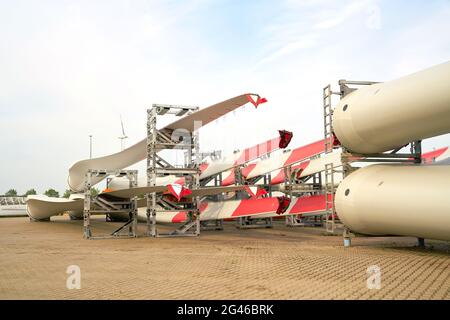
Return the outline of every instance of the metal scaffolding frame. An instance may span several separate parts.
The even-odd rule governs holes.
[[[239,217],[236,221],[236,228],[241,229],[269,228],[273,228],[273,219],[270,217],[264,218],[252,217],[246,216],[248,217]],[[250,183],[252,185],[262,178],[264,181],[263,187],[269,187],[269,192],[268,196],[271,196],[272,194],[270,187],[271,175],[269,173],[254,179]],[[238,166],[234,168],[235,172],[235,185],[244,185],[244,179],[242,175],[242,170],[243,166]],[[235,193],[237,199],[243,199],[247,198],[246,191],[239,191]]]
[[[237,221],[236,228],[241,229],[246,229],[267,228],[272,228],[273,226],[273,222],[271,217],[260,218],[244,217],[240,217]]]
[[[200,224],[201,231],[220,231],[224,229],[223,219],[218,219],[214,220],[211,220],[201,221]],[[222,172],[219,173],[211,176],[205,179],[204,179],[200,182],[200,186],[204,187],[211,182],[214,182],[214,186],[219,188],[222,184]],[[223,195],[219,194],[217,195],[211,195],[204,198],[206,198],[210,200],[217,201],[223,201]],[[216,154],[216,151],[212,152]]]
[[[219,231],[223,230],[223,219],[213,220],[201,221],[200,224],[201,231],[209,231],[213,230],[215,231]],[[222,185],[223,177],[223,171],[218,173],[210,176],[200,181],[200,187],[206,187],[211,181],[215,187],[219,187]],[[221,157],[221,151],[214,150],[216,151],[200,153],[202,161],[208,156],[214,160],[219,160]],[[217,195],[206,196],[209,200],[218,201],[223,201],[223,195],[219,194]]]
[[[201,231],[222,231],[224,227],[223,226],[223,219],[216,219],[218,220],[213,220],[201,221],[200,226]]]
[[[1,197],[0,195],[0,206],[15,205],[25,205],[26,203],[27,197],[25,196],[6,196],[2,195]]]
[[[410,142],[410,153],[399,153],[399,151],[407,146],[403,146],[389,152],[370,154],[364,154],[354,153],[342,146],[338,146],[342,149],[342,170],[337,170],[332,163],[326,164],[325,177],[326,202],[327,213],[326,228],[328,232],[334,233],[337,224],[341,225],[344,229],[343,234],[344,246],[351,246],[352,231],[340,223],[335,211],[334,198],[336,186],[334,179],[336,173],[341,173],[343,179],[358,168],[351,165],[354,162],[373,162],[396,163],[421,163],[422,153],[421,140]],[[333,110],[331,99],[332,95],[338,95],[341,99],[353,91],[358,90],[357,86],[363,86],[371,85],[379,83],[371,81],[359,81],[339,80],[338,84],[340,89],[338,93],[331,90],[331,85],[327,85],[323,90],[324,125],[325,147],[325,152],[330,153],[334,150],[333,141],[334,137],[332,120]],[[348,86],[356,86],[356,88]]]
[[[335,186],[334,177],[337,172],[332,162],[328,164],[325,164],[324,179],[324,190],[326,205],[325,218],[324,223],[326,232],[334,234],[337,228],[338,221],[334,207]],[[334,145],[334,137],[332,119],[333,115],[332,96],[337,95],[341,96],[343,92],[333,92],[329,83],[327,86],[323,88],[323,99],[324,121],[324,131],[325,155],[332,153]]]
[[[103,194],[93,196],[91,192],[92,182],[92,177],[104,177],[108,176],[125,177],[129,180],[129,188],[137,187],[137,170],[96,170],[90,169],[85,173],[84,188],[84,199],[83,222],[83,235],[85,239],[100,239],[124,237],[137,237],[137,197],[135,197],[128,199],[113,197]],[[91,225],[91,214],[104,214],[108,215],[113,214],[128,214],[128,220],[120,227],[108,235],[93,236]],[[124,234],[121,232],[128,227],[128,233]]]
[[[288,198],[299,197],[303,195],[315,195],[323,193],[324,191],[322,184],[322,177],[320,172],[305,178],[297,179],[296,177],[297,170],[291,169],[294,164],[284,168],[285,180],[285,184],[284,191]],[[324,212],[315,212],[310,214],[288,215],[285,218],[285,223],[287,227],[323,226],[323,221]],[[311,178],[313,182],[308,182]]]
[[[325,165],[324,177],[325,177],[324,189],[325,191],[325,204],[326,204],[325,208],[326,212],[325,219],[324,223],[325,223],[326,232],[331,233],[335,233],[337,221],[336,217],[336,213],[334,205],[335,185],[335,179],[334,181],[336,171],[335,170],[333,163],[329,163]]]
[[[197,111],[198,107],[174,105],[153,104],[151,108],[147,110],[147,186],[156,186],[156,178],[159,176],[170,175],[183,176],[185,179],[185,184],[191,189],[198,189],[200,186],[200,171],[199,167],[201,160],[201,155],[199,151],[199,137],[198,130],[191,132],[184,130],[180,130],[181,136],[175,137],[173,133],[170,137],[168,133],[157,129],[157,117],[169,114],[180,116]],[[154,237],[197,236],[200,234],[200,197],[194,197],[191,202],[171,202],[164,199],[154,192],[146,195],[147,199],[147,204],[146,217],[147,215],[146,235]],[[171,232],[167,233],[160,233],[157,228],[156,221],[156,215],[171,212],[186,212],[188,220],[179,227]],[[178,167],[174,166],[157,154],[160,150],[170,150],[174,151],[181,150],[185,150],[185,162],[183,167]],[[174,141],[177,137],[179,141]],[[185,136],[186,132],[189,136]]]
[[[292,165],[289,165],[283,169],[284,171],[286,189],[287,189],[286,195],[292,202],[293,188],[292,188],[294,181],[293,182],[292,170]],[[297,216],[291,215],[289,215],[285,217],[285,222],[286,226],[290,227],[294,227],[302,225],[301,224],[300,218],[297,214]]]

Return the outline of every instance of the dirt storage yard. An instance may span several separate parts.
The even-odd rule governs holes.
[[[273,229],[260,229],[238,230],[232,222],[226,223],[224,231],[203,231],[200,237],[176,238],[155,238],[141,237],[134,239],[84,240],[82,236],[82,221],[71,221],[66,217],[54,217],[51,222],[30,222],[28,218],[0,218],[0,299],[450,299],[450,243],[437,241],[427,241],[427,249],[417,248],[417,239],[402,237],[354,237],[351,248],[343,248],[342,236],[325,236],[322,228],[287,228],[281,221],[275,223]],[[73,264],[80,268],[80,289],[68,289],[66,283],[69,276],[66,269]],[[106,222],[99,216],[93,219],[94,234],[110,232],[121,224]],[[367,287],[373,265],[379,270],[379,289]],[[145,224],[139,224],[139,233],[144,233]],[[160,230],[173,229],[173,226],[161,226]]]

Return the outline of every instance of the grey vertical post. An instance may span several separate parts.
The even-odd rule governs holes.
[[[154,105],[152,108],[147,110],[147,186],[156,186],[156,141],[157,137],[156,122],[156,113],[157,109]],[[156,221],[156,192],[152,192],[154,193],[147,194],[147,235],[155,237],[157,236]]]
[[[351,245],[351,233],[349,229],[345,227],[344,229],[343,236],[344,247],[350,247]]]
[[[130,217],[132,221],[129,228],[129,236],[136,237],[137,237],[137,218],[138,220],[137,213],[137,198],[136,196],[132,198],[134,199],[130,199],[131,204],[130,211]],[[137,172],[135,169],[134,171],[129,174],[128,173],[129,184],[130,188],[134,188],[137,187]]]
[[[83,234],[85,239],[90,239],[92,235],[90,227],[90,221],[91,199],[91,172],[89,169],[85,175],[84,196],[84,201],[83,222]]]
[[[422,161],[422,153],[421,140],[419,140],[411,143],[411,153],[415,155],[414,156],[415,163],[421,163]]]
[[[194,146],[194,168],[197,169],[197,173],[194,176],[194,189],[200,188],[200,167],[201,157],[199,147],[199,128],[195,128],[196,126],[194,125],[194,130],[192,139]],[[195,233],[197,236],[200,235],[200,210],[201,204],[200,197],[196,195],[195,202],[195,212],[193,216],[195,220]],[[187,149],[192,152],[192,151],[191,147]],[[191,152],[190,157],[192,158],[192,154]]]
[[[423,238],[418,238],[418,246],[421,248],[425,248],[425,239]]]
[[[324,119],[324,135],[325,151],[326,153],[331,152],[332,148],[332,116],[331,97],[332,93],[330,84],[329,86],[328,84],[323,90],[323,97]]]
[[[287,166],[283,169],[284,171],[285,179],[284,179],[287,190],[288,188],[288,192],[287,194],[290,200],[292,200],[292,168],[290,164],[289,166]],[[293,226],[295,225],[294,220],[294,216],[292,215],[287,215],[285,218],[285,224],[288,226]]]
[[[92,135],[89,135],[90,141],[90,160],[92,157]]]

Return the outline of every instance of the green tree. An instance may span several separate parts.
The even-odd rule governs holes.
[[[72,193],[73,193],[70,189],[66,189],[63,195],[64,198],[69,198]]]
[[[17,196],[17,191],[15,189],[11,189],[9,190],[4,194],[7,196]]]
[[[49,197],[54,197],[58,198],[59,196],[59,192],[54,189],[50,188],[51,189],[46,190],[44,194]]]
[[[94,187],[92,187],[91,190],[91,194],[92,196],[96,196],[100,193],[99,189],[98,189]]]
[[[25,196],[32,195],[36,195],[37,193],[35,189],[33,188],[28,190],[27,190],[25,194],[23,195]]]

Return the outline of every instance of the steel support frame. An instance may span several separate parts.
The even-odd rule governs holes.
[[[269,228],[272,228],[273,226],[271,217],[265,218],[239,217],[236,221],[236,228],[241,229]],[[243,165],[234,168],[235,176],[235,185],[244,185],[244,178],[242,175],[242,171]],[[251,182],[249,183],[254,184],[258,180],[262,178],[264,179],[264,186],[270,186],[271,177],[270,173],[259,177]],[[245,191],[237,191],[236,194],[236,198],[239,200],[245,199]],[[271,190],[269,190],[269,196],[271,196]]]
[[[236,228],[241,229],[247,229],[266,228],[273,228],[273,221],[271,217],[261,218],[241,217],[237,220]]]
[[[201,182],[201,186],[203,187],[206,186],[212,181],[214,181],[214,185],[216,186],[220,186],[222,182],[222,173],[218,173],[218,174],[213,175],[203,179]]]
[[[178,116],[197,111],[198,107],[167,105],[162,105],[154,104],[151,108],[147,110],[147,186],[156,186],[156,179],[158,175],[164,175],[171,174],[184,176],[189,188],[196,189],[200,187],[200,172],[199,167],[201,160],[201,155],[199,151],[199,138],[198,129],[191,133],[191,139],[190,143],[183,143],[175,142],[165,133],[160,131],[156,128],[157,124],[157,118],[166,114],[174,114]],[[145,195],[147,199],[146,222],[146,235],[153,237],[200,236],[200,197],[195,197],[191,203],[187,204],[179,204],[178,209],[172,208],[178,204],[171,203],[171,208],[167,209],[162,199],[158,199],[156,192]],[[167,233],[160,233],[157,228],[156,219],[156,214],[162,214],[175,211],[183,211],[187,213],[188,220],[179,227],[171,232]],[[179,150],[182,149],[186,150],[185,161],[185,166],[182,168],[176,168],[156,153],[161,150]]]
[[[221,231],[224,229],[223,224],[223,219],[216,219],[218,220],[214,220],[202,221],[200,225],[201,227],[201,231],[213,231],[211,230],[217,231]]]
[[[342,146],[342,173],[343,179],[358,168],[351,165],[352,162],[370,162],[397,163],[421,163],[422,151],[421,140],[410,142],[410,153],[399,153],[406,145],[386,153],[364,154],[353,153]],[[334,94],[339,95],[341,99],[350,93],[359,89],[350,87],[348,85],[357,86],[365,86],[380,83],[372,81],[361,81],[339,80],[338,84],[340,88],[340,92],[333,92],[330,84],[324,88],[324,121],[325,149],[326,153],[331,153],[333,148],[332,143],[327,143],[328,139],[333,139],[333,128],[332,119],[333,109],[331,105],[331,96]],[[333,187],[330,186],[328,191],[332,199],[330,202],[327,196],[327,210],[333,218],[337,215],[334,208],[334,173],[338,172],[333,168],[333,164],[329,164],[327,169],[331,172],[328,177],[332,179],[331,183]],[[348,227],[344,226],[343,237],[345,247],[351,246],[351,239],[354,235]],[[327,173],[325,173],[325,187],[327,185]],[[334,223],[332,219],[333,226],[332,231],[334,232]]]
[[[294,179],[292,175],[292,165],[289,165],[282,170],[284,170],[285,182],[286,187],[288,192],[286,194],[288,198],[292,201],[292,191],[293,179]],[[299,221],[299,216],[289,215],[288,214],[285,218],[285,222],[286,226],[291,227],[299,226],[298,219]]]
[[[137,197],[133,197],[132,199],[117,201],[112,201],[102,198],[99,195],[95,196],[91,196],[92,177],[105,176],[113,175],[117,177],[124,176],[128,178],[130,188],[137,187],[137,170],[98,170],[90,169],[85,173],[84,188],[84,199],[83,222],[83,237],[86,239],[103,239],[123,237],[137,237]],[[129,220],[123,225],[108,235],[104,235],[94,236],[91,227],[91,213],[113,214],[116,213],[129,213]],[[120,232],[128,226],[128,233],[125,235]],[[95,205],[98,209],[94,208]]]
[[[286,218],[290,218],[291,219],[286,219],[286,226],[289,227],[322,227],[323,223],[322,218],[323,214],[320,214],[312,216],[292,215],[286,216]]]
[[[326,232],[334,234],[336,229],[336,222],[337,224],[336,213],[334,204],[335,188],[335,183],[334,178],[336,171],[335,171],[333,163],[325,164],[325,170],[324,175],[325,181],[324,185],[325,191],[325,199],[326,209],[325,224]]]
[[[336,229],[336,216],[334,208],[334,201],[335,187],[334,180],[335,170],[333,164],[331,163],[325,165],[324,178],[325,178],[324,185],[324,189],[326,205],[325,216],[325,221],[324,221],[326,232],[334,234]],[[325,154],[329,154],[333,152],[334,137],[332,119],[333,114],[332,99],[332,95],[337,95],[342,96],[343,92],[342,86],[340,92],[333,92],[329,83],[323,90],[324,137],[324,145]]]
[[[300,196],[306,194],[310,195],[323,193],[321,173],[317,173],[312,176],[313,181],[312,184],[305,184],[306,181],[298,180],[295,177],[297,170],[293,170],[291,165],[284,168],[285,181],[286,189],[285,193],[291,200],[294,196]],[[306,215],[287,215],[285,218],[285,225],[289,227],[323,226],[322,219],[324,212]],[[319,218],[319,221],[316,219]]]
[[[22,205],[26,204],[26,200],[27,198],[25,195],[24,197],[20,196],[0,196],[0,206],[13,205]]]
[[[223,219],[215,219],[217,220],[213,220],[201,221],[200,224],[201,231],[221,231],[225,228],[224,227]],[[222,172],[219,173],[214,175],[208,178],[201,181],[201,186],[206,186],[209,182],[214,181],[214,186],[219,188],[222,184]],[[212,197],[217,201],[223,201],[223,195],[216,195]]]

